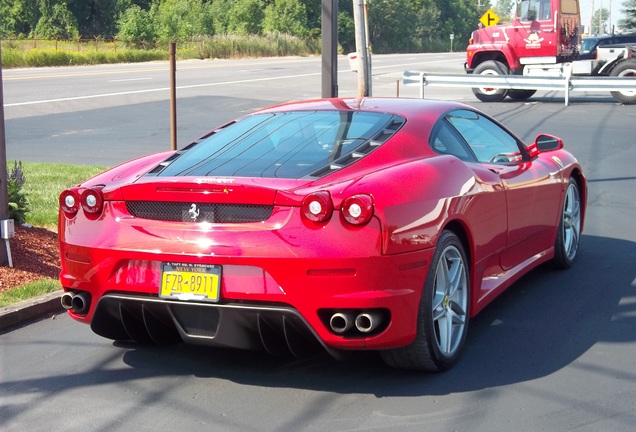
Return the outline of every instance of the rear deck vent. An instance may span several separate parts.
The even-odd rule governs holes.
[[[135,217],[154,220],[192,222],[227,223],[249,223],[266,221],[272,215],[273,205],[221,204],[178,202],[133,201],[126,201],[127,211]]]

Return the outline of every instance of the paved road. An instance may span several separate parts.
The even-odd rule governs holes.
[[[359,354],[343,364],[322,356],[298,361],[270,358],[262,354],[188,347],[154,349],[114,344],[91,333],[89,328],[61,315],[0,335],[0,429],[10,431],[113,431],[142,430],[296,431],[415,430],[442,431],[630,431],[636,421],[636,192],[634,125],[636,107],[620,106],[608,96],[576,97],[564,108],[562,94],[541,94],[526,103],[483,104],[475,101],[468,90],[437,89],[431,96],[458,99],[474,104],[501,120],[528,141],[541,131],[559,135],[579,158],[590,180],[588,217],[578,260],[570,271],[556,272],[541,268],[522,279],[473,321],[464,358],[454,370],[434,376],[389,370],[372,354]],[[88,68],[6,71],[5,93],[10,159],[110,164],[147,152],[169,146],[165,63]],[[180,140],[192,139],[205,130],[236,115],[273,102],[319,96],[318,58],[213,62],[187,62],[179,65]],[[442,56],[390,56],[375,58],[374,94],[392,96],[403,69],[461,70],[461,54]],[[342,95],[355,92],[355,78],[342,63],[339,77]],[[401,89],[402,95],[417,96],[417,89]]]
[[[70,68],[53,68],[3,71],[8,160],[113,165],[137,156],[170,148],[169,117],[169,68],[166,62]],[[216,126],[255,109],[284,101],[321,97],[320,57],[180,62],[177,66],[177,88],[178,142],[181,147]],[[461,71],[463,55],[453,53],[450,65],[446,54],[378,56],[375,61],[374,95],[394,96],[398,93],[397,83],[405,69],[425,67]],[[352,73],[345,57],[341,57],[339,71],[340,96],[355,95],[357,91],[356,74]],[[419,90],[412,88],[401,88],[401,95],[419,95]]]

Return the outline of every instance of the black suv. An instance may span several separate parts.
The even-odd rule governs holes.
[[[636,33],[631,34],[625,34],[603,35],[588,37],[582,39],[581,52],[580,59],[596,59],[596,50],[598,46],[605,45],[628,44],[626,45],[632,44],[636,45]]]

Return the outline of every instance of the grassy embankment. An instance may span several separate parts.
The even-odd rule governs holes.
[[[122,42],[107,42],[103,41],[85,42],[29,40],[3,40],[2,45],[2,65],[5,68],[90,65],[101,64],[144,62],[170,59],[167,45],[158,45],[150,49],[128,46]],[[320,53],[321,46],[320,39],[304,39],[283,34],[268,34],[260,36],[245,36],[225,35],[205,37],[177,44],[176,56],[178,60],[193,59],[216,59],[316,55]]]

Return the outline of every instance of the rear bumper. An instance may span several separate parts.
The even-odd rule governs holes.
[[[431,251],[420,254],[406,254],[397,258],[391,257],[360,259],[349,269],[334,269],[330,260],[322,270],[315,267],[316,262],[288,262],[282,265],[294,268],[290,276],[280,276],[280,283],[266,270],[252,266],[228,265],[224,267],[221,300],[217,303],[165,299],[158,297],[158,285],[151,287],[129,284],[117,288],[117,284],[107,283],[103,295],[101,286],[80,283],[71,288],[65,283],[65,290],[75,292],[87,291],[93,299],[85,316],[68,311],[74,319],[90,324],[97,334],[111,339],[163,344],[182,340],[189,343],[246,349],[263,349],[274,354],[281,351],[302,352],[308,347],[320,345],[333,354],[334,350],[380,349],[406,345],[414,339],[420,299]],[[344,333],[334,331],[330,320],[338,313],[347,315],[352,323],[360,314],[370,314],[376,317],[378,326],[367,332],[360,332],[354,327]],[[142,267],[148,270],[160,266],[146,262]],[[62,274],[62,281],[68,282],[68,274]],[[150,281],[159,279],[158,275],[146,279]]]
[[[429,249],[393,255],[381,255],[382,238],[379,221],[373,220],[362,228],[351,230],[333,221],[324,229],[311,229],[289,222],[278,229],[250,229],[246,227],[233,231],[225,227],[206,230],[184,229],[183,224],[149,223],[143,227],[125,219],[93,233],[67,223],[60,236],[61,269],[60,280],[65,291],[90,293],[91,302],[82,314],[68,311],[74,319],[91,325],[95,332],[107,338],[160,343],[173,340],[250,349],[263,347],[270,352],[272,343],[262,342],[267,334],[283,334],[282,343],[288,345],[287,338],[291,333],[331,350],[346,349],[380,349],[406,345],[414,339],[421,293],[433,250]],[[163,262],[213,264],[221,267],[220,299],[216,303],[193,300],[162,299],[158,296]],[[343,311],[351,316],[368,312],[381,319],[382,325],[367,333],[334,332],[329,323],[331,315]],[[187,316],[197,317],[195,326],[187,324]],[[160,334],[170,335],[164,342]]]

